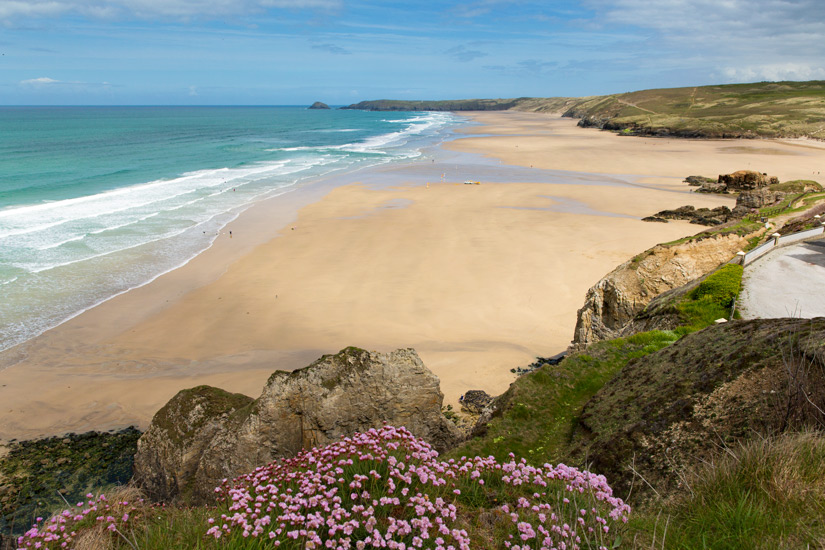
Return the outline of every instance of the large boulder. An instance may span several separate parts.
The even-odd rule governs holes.
[[[180,391],[162,408],[155,415],[149,428],[138,440],[134,466],[134,482],[156,501],[170,501],[182,496],[185,500],[193,493],[195,476],[201,467],[201,459],[205,450],[212,440],[227,424],[234,411],[248,408],[254,400],[250,397],[240,394],[234,394],[207,385]]]
[[[770,181],[766,174],[750,170],[741,170],[729,174],[719,175],[717,182],[722,183],[726,185],[729,192],[733,192],[740,191],[757,189],[769,185]]]
[[[210,502],[215,487],[225,478],[232,478],[278,458],[294,456],[303,449],[328,444],[342,437],[380,426],[384,423],[405,427],[440,450],[446,450],[461,440],[460,431],[441,412],[443,398],[437,377],[426,368],[414,350],[402,349],[389,353],[370,352],[356,348],[347,348],[337,354],[324,356],[306,368],[291,372],[277,371],[271,375],[259,398],[228,402],[222,390],[185,390],[177,395],[157,414],[139,442],[135,466],[135,480],[151,498],[162,501],[183,500],[193,503]],[[211,395],[223,400],[223,406],[212,406]]]

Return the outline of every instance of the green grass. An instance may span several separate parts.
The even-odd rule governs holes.
[[[764,225],[760,222],[748,219],[744,219],[734,223],[717,226],[694,235],[685,237],[669,242],[663,244],[663,246],[671,246],[717,236],[735,234],[739,236],[746,237],[751,235],[763,229]]]
[[[493,456],[502,460],[511,452],[535,464],[568,460],[567,449],[583,405],[629,361],[661,349],[673,342],[679,337],[676,333],[667,331],[652,331],[594,344],[586,352],[574,355],[555,366],[544,366],[519,378],[502,397],[504,411],[492,419],[484,436],[470,440],[447,455],[453,457],[468,455]]]
[[[642,511],[637,510],[628,526],[630,531],[636,531],[640,547],[653,547],[653,532],[657,531],[655,547],[684,550],[707,549],[771,549],[822,548],[825,543],[825,478],[822,474],[825,463],[825,436],[821,433],[786,434],[775,438],[753,440],[743,445],[724,450],[714,463],[700,466],[688,475],[683,491],[665,503],[658,503]],[[668,526],[665,545],[661,540],[666,522]]]
[[[825,132],[820,122],[825,114],[825,82],[821,81],[799,82],[759,83],[646,90],[614,95],[583,99],[566,113],[584,120],[586,124],[632,134],[652,134],[658,132],[689,137],[781,137],[804,136],[824,138]]]

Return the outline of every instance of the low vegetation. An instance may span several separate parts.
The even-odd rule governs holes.
[[[508,549],[517,550],[562,548],[575,549],[616,547],[621,540],[618,532],[627,521],[631,508],[614,496],[604,477],[562,465],[531,466],[524,460],[473,457],[444,461],[435,450],[403,428],[384,426],[321,448],[317,448],[255,470],[216,489],[219,503],[203,522],[203,508],[189,515],[190,526],[170,537],[153,526],[165,522],[166,513],[139,501],[90,495],[73,509],[40,521],[17,542],[23,548],[58,548],[82,543],[85,536],[101,548],[252,548],[277,547],[295,550],[311,548],[360,548]]]
[[[726,448],[714,462],[699,465],[685,477],[683,489],[663,503],[634,513],[630,528],[635,532],[638,546],[644,548],[663,548],[683,550],[712,549],[747,549],[771,550],[809,548],[822,548],[825,543],[825,478],[821,475],[825,460],[825,436],[816,432],[801,432],[765,438],[756,438],[746,443]]]
[[[27,528],[37,516],[48,516],[52,511],[62,509],[67,501],[75,502],[90,491],[97,491],[128,483],[132,476],[133,459],[140,432],[132,427],[115,433],[90,432],[36,440],[11,443],[0,465],[0,534],[13,532],[18,533]]]

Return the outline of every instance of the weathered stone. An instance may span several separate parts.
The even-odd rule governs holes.
[[[783,199],[787,194],[777,191],[772,191],[767,188],[762,188],[755,190],[742,192],[737,198],[736,205],[748,208],[760,208],[775,204]]]
[[[440,450],[445,450],[461,440],[460,431],[440,412],[443,398],[437,377],[425,367],[413,349],[400,349],[388,354],[348,348],[335,355],[327,355],[305,368],[291,372],[277,371],[272,374],[258,399],[239,402],[235,407],[203,405],[198,407],[193,395],[181,392],[157,415],[141,440],[136,461],[136,481],[154,499],[166,501],[180,499],[195,503],[209,502],[222,479],[235,477],[280,457],[291,457],[304,449],[328,444],[344,436],[381,426],[384,422],[405,427]]]
[[[494,398],[482,390],[469,390],[462,396],[461,403],[462,408],[473,414],[479,414],[492,402]]]
[[[194,479],[201,466],[200,461],[205,450],[212,440],[226,425],[232,413],[240,409],[248,408],[253,403],[253,398],[239,394],[233,394],[207,385],[179,391],[165,406],[156,413],[150,426],[138,441],[134,470],[134,482],[156,501],[171,501],[178,497],[188,498],[194,489]]]
[[[322,102],[318,101],[315,101],[309,108],[309,109],[322,110],[327,110],[331,108],[326,104]]]
[[[695,191],[701,193],[710,193],[721,194],[728,193],[728,189],[727,185],[723,183],[706,182],[701,184],[700,188]]]
[[[700,186],[705,183],[715,183],[714,179],[702,176],[689,176],[685,178],[684,182],[692,186]]]
[[[583,307],[578,311],[572,349],[580,349],[593,342],[614,338],[620,335],[623,328],[655,297],[664,292],[681,286],[715,269],[732,257],[747,244],[747,236],[730,234],[695,240],[676,245],[668,246],[658,245],[619,266],[588,290]]]
[[[729,174],[719,175],[717,182],[726,185],[729,192],[737,192],[745,190],[751,190],[768,186],[770,181],[766,174],[761,173],[749,170],[741,170]]]

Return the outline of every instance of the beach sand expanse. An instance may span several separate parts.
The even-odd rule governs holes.
[[[576,312],[588,288],[616,266],[648,247],[700,231],[701,227],[681,222],[654,224],[641,222],[640,217],[686,204],[708,207],[733,204],[732,198],[690,194],[681,179],[690,174],[712,175],[752,167],[789,180],[825,165],[825,150],[814,145],[768,141],[696,141],[622,137],[596,130],[575,128],[575,121],[549,115],[504,112],[469,115],[481,124],[462,131],[467,137],[445,144],[448,149],[479,153],[498,163],[598,174],[566,183],[531,182],[520,168],[507,183],[484,181],[485,160],[477,165],[480,185],[415,176],[415,171],[382,170],[378,186],[374,177],[340,186],[326,182],[251,208],[228,226],[213,246],[188,264],[144,286],[114,298],[0,356],[0,440],[148,424],[153,414],[180,389],[207,384],[257,397],[271,372],[304,367],[320,356],[350,346],[382,351],[412,346],[441,381],[446,403],[457,405],[459,396],[470,388],[501,394],[515,377],[509,370],[564,350],[572,337]],[[437,158],[417,161],[431,173],[442,171]]]

